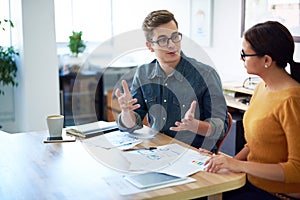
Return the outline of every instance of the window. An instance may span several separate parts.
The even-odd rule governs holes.
[[[0,46],[11,46],[11,32],[10,28],[8,24],[4,23],[0,25],[1,29],[4,27],[6,30],[4,31],[0,30],[0,38],[1,38],[0,42]],[[8,0],[0,0],[0,11],[1,15],[0,16],[0,20],[3,22],[4,19],[10,19],[10,1]]]
[[[56,42],[69,42],[69,37],[72,33],[72,31],[82,31],[83,33],[82,38],[84,41],[95,42],[103,41],[111,37],[112,33],[111,26],[111,0],[84,0],[86,1],[78,0],[54,0],[55,6],[55,15],[56,37]]]
[[[101,43],[111,39],[114,36],[134,30],[141,30],[142,23],[147,14],[156,9],[166,9],[176,13],[176,18],[180,21],[185,21],[189,14],[188,12],[189,8],[189,0],[177,0],[171,3],[169,1],[153,0],[92,0],[54,0],[55,12],[55,20],[56,36],[58,55],[65,55],[70,53],[67,43],[69,42],[69,37],[72,33],[72,31],[82,31],[82,40],[86,43],[87,47],[84,53],[87,54],[92,52]],[[189,27],[187,23],[185,24],[180,24],[180,30],[183,34],[188,35]]]
[[[139,29],[141,29],[143,20],[148,13],[156,9],[165,9],[167,8],[171,11],[183,12],[183,4],[188,9],[189,5],[189,1],[185,0],[186,3],[182,3],[182,0],[178,0],[172,4],[159,0],[132,0],[128,1],[120,0],[64,0],[54,0],[55,6],[55,15],[56,37],[56,42],[68,42],[69,35],[71,35],[72,31],[83,31],[83,40],[91,42],[102,42],[114,36],[124,32]],[[183,25],[181,25],[181,32],[187,34],[187,28]],[[176,18],[180,19],[180,14],[176,14]],[[181,21],[185,20],[184,16]]]

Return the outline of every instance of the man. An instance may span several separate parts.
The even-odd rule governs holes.
[[[143,29],[146,39],[146,45],[150,51],[155,53],[156,57],[151,63],[139,66],[134,77],[130,92],[126,81],[122,80],[123,94],[118,88],[115,93],[122,110],[117,120],[120,129],[131,132],[142,127],[142,120],[146,115],[151,128],[166,134],[180,140],[197,148],[205,148],[212,151],[216,150],[215,144],[217,140],[223,137],[228,126],[227,111],[226,103],[222,92],[221,81],[216,71],[211,67],[186,56],[181,52],[181,45],[182,35],[178,30],[178,24],[173,14],[166,10],[158,10],[150,13],[145,19],[143,23]]]

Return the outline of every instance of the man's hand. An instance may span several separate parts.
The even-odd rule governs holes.
[[[137,103],[137,99],[135,98],[133,99],[128,86],[127,82],[124,80],[122,80],[122,85],[124,93],[121,93],[120,89],[118,88],[116,89],[115,94],[118,100],[118,102],[123,112],[127,112],[132,111],[140,107],[140,104],[134,104]]]
[[[170,130],[179,131],[183,130],[187,130],[191,131],[195,133],[197,133],[198,129],[198,122],[200,122],[196,119],[195,118],[195,112],[197,104],[198,103],[194,100],[191,104],[190,108],[189,109],[186,113],[184,118],[180,121],[182,122],[175,122],[176,127],[170,127]]]

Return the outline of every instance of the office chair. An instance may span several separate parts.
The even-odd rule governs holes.
[[[216,145],[217,147],[216,154],[218,154],[221,148],[221,147],[229,133],[231,129],[232,125],[232,117],[230,113],[228,112],[227,111],[228,119],[228,128],[226,132],[224,137],[221,139],[217,141]]]

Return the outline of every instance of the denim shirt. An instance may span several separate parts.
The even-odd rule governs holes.
[[[146,115],[151,128],[171,136],[197,148],[201,147],[212,151],[216,149],[215,143],[219,139],[223,137],[228,126],[227,111],[227,106],[223,94],[221,82],[219,76],[214,68],[197,61],[195,59],[186,57],[182,52],[182,57],[180,62],[174,71],[168,76],[164,73],[156,59],[149,63],[138,67],[132,82],[131,91],[133,98],[137,98],[141,108],[135,109],[135,114],[137,121],[136,126],[130,129],[125,128],[122,124],[119,116],[117,120],[120,129],[131,132],[142,127],[142,120]],[[172,131],[168,128],[175,126],[175,121],[181,121],[191,104],[193,100],[197,100],[197,106],[194,118],[209,122],[211,126],[212,133],[208,138],[189,131]]]

